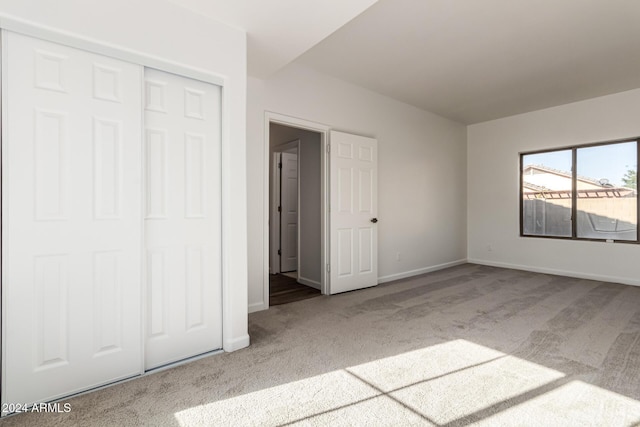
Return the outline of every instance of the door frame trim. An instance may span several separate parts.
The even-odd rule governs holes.
[[[331,128],[327,125],[265,110],[263,152],[263,263],[263,303],[250,306],[250,312],[264,310],[269,308],[269,282],[270,228],[269,223],[271,215],[270,210],[270,195],[269,186],[271,157],[270,152],[270,124],[273,123],[307,130],[319,133],[321,137],[321,254],[321,294],[329,294],[329,276],[326,268],[328,257],[329,244],[328,229],[328,194],[329,164],[327,155],[329,143],[329,132]]]

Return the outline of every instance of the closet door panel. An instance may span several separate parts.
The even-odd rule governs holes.
[[[146,369],[151,369],[222,347],[221,283],[221,188],[220,149],[221,92],[218,86],[151,69],[145,69],[145,270],[147,289],[147,312],[145,360]]]
[[[5,120],[3,124],[2,213],[3,251],[2,267],[4,368],[2,402],[42,402],[141,373],[142,367],[141,319],[142,173],[142,67],[13,33],[3,32],[3,67]]]

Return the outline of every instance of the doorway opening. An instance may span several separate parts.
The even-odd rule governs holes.
[[[272,118],[268,122],[269,160],[269,258],[265,294],[268,298],[268,305],[278,305],[314,297],[326,293],[324,264],[325,200],[324,189],[325,145],[326,133],[321,129]]]

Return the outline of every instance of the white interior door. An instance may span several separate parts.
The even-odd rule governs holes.
[[[2,217],[3,403],[25,403],[42,402],[141,373],[141,201],[141,67],[101,56],[12,33],[3,32],[3,101],[4,115],[2,147]]]
[[[281,213],[280,217],[281,221],[280,231],[281,255],[280,259],[281,265],[280,271],[285,272],[296,271],[298,262],[297,258],[298,246],[298,154],[283,152],[281,155],[281,193],[280,197],[281,203]]]
[[[272,162],[271,170],[272,174],[270,178],[270,218],[269,223],[270,257],[269,264],[270,274],[276,274],[280,273],[280,208],[280,170],[279,166],[281,162],[281,153],[275,151],[271,160]]]
[[[330,131],[330,290],[331,294],[343,292],[377,285],[377,140],[369,138],[340,132]]]
[[[221,167],[220,150],[221,92],[218,86],[151,69],[145,69],[145,248],[145,274],[147,289],[145,368],[151,369],[179,360],[217,349],[222,347],[221,265]]]

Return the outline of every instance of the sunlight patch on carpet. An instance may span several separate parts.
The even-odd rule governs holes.
[[[514,420],[529,419],[540,425],[607,425],[626,426],[637,425],[640,420],[640,402],[621,395],[581,381],[572,381],[551,391],[526,401],[485,419],[477,425],[485,426],[512,425]]]
[[[349,369],[364,380],[386,392],[418,413],[439,424],[444,424],[465,417],[556,380],[565,377],[563,373],[535,364],[465,340],[456,340],[435,346],[377,361]]]
[[[640,402],[586,383],[568,380],[563,373],[465,340],[459,339],[288,383],[193,407],[173,414],[180,425],[215,424],[233,419],[235,425],[279,425],[299,422],[315,424],[348,424],[395,425],[412,424],[433,425],[482,423],[486,425],[517,424],[571,425],[607,421],[616,413],[616,425],[640,420]]]

